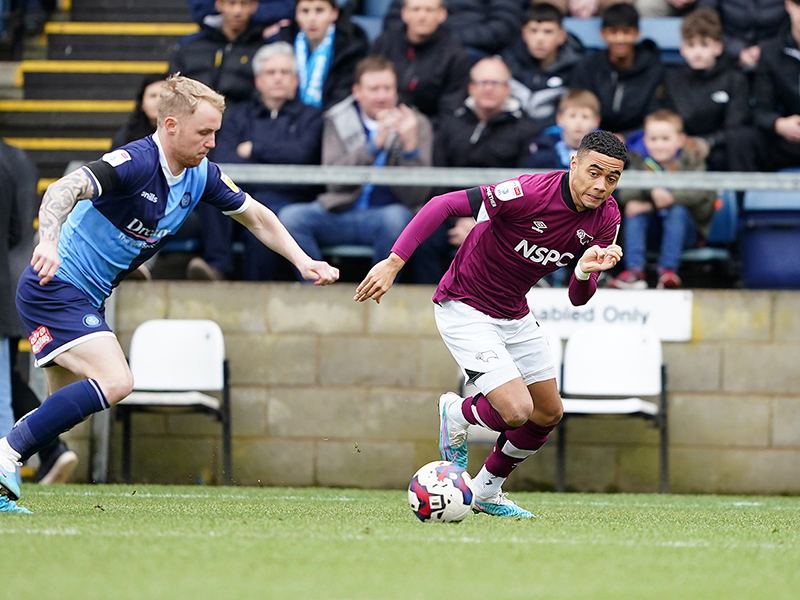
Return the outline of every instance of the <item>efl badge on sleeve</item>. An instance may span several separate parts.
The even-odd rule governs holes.
[[[521,197],[523,193],[521,185],[518,180],[508,180],[510,181],[502,182],[494,187],[494,192],[497,198],[502,201],[507,201]]]
[[[126,150],[122,149],[118,149],[111,152],[107,153],[102,156],[102,160],[108,163],[113,167],[117,167],[126,162],[131,160],[131,156]]]
[[[241,190],[237,186],[224,172],[220,171],[220,178],[233,192],[237,193]]]

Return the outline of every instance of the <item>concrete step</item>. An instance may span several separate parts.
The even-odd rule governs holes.
[[[47,58],[54,60],[87,60],[164,61],[168,60],[178,40],[199,30],[195,23],[110,23],[88,22],[56,22],[46,24],[44,32],[47,37]]]
[[[135,105],[134,100],[48,100],[10,99],[0,101],[0,136],[20,138],[46,137],[105,138],[111,137],[127,120]]]
[[[92,100],[96,99],[117,100],[129,100],[134,98],[145,75],[166,73],[168,66],[167,61],[83,61],[61,60],[44,60],[40,61],[22,61],[17,72],[17,85],[23,88],[25,99],[49,99],[58,100],[77,99]]]
[[[111,143],[111,138],[21,138],[6,137],[5,141],[9,144],[25,150],[28,155],[37,167],[39,178],[57,178],[63,175],[66,167],[71,160],[80,160],[86,162],[96,160],[109,150]]]
[[[71,16],[74,21],[127,22],[191,22],[191,17],[185,0],[71,0]]]

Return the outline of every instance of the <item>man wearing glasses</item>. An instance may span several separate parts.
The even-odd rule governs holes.
[[[513,168],[521,166],[530,152],[530,146],[538,131],[537,125],[522,109],[520,102],[511,96],[511,71],[500,57],[489,57],[479,61],[471,68],[467,99],[455,112],[443,117],[435,137],[434,152],[434,166],[477,168]],[[416,268],[418,283],[437,284],[454,253],[475,223],[469,218],[447,219],[421,246],[421,251],[432,256],[440,256],[440,261],[427,261],[423,264],[436,266],[435,270]]]

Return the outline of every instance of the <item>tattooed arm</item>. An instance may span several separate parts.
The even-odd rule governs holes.
[[[91,198],[94,194],[94,186],[89,176],[83,169],[79,168],[50,185],[44,195],[39,212],[39,241],[33,252],[31,264],[40,278],[40,285],[44,285],[52,279],[60,264],[58,253],[58,245],[62,226],[78,201]]]

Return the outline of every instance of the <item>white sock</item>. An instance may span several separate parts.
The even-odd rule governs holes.
[[[11,457],[16,462],[20,461],[21,455],[12,448],[7,441],[6,437],[3,437],[0,441],[0,453],[4,454]]]
[[[503,484],[507,478],[493,475],[483,466],[480,471],[473,479],[473,491],[478,499],[486,500],[498,493],[501,489]]]
[[[462,411],[461,407],[463,403],[463,398],[461,402],[454,402],[449,406],[447,408],[447,414],[450,419],[458,425],[466,429],[470,424],[464,417]]]

